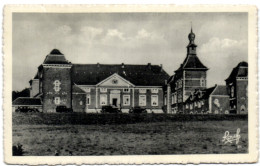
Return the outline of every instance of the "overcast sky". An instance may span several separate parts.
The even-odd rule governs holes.
[[[188,35],[190,31],[192,22],[193,31],[196,35],[195,43],[198,45],[197,51],[197,55],[205,66],[209,67],[207,79],[209,88],[215,84],[225,84],[224,80],[227,78],[233,68],[241,61],[247,61],[248,37],[248,24],[247,13],[134,13],[116,13],[112,14],[106,13],[100,14],[96,13],[88,14],[43,14],[17,13],[13,15],[13,90],[21,90],[29,86],[28,81],[33,78],[37,71],[37,67],[43,62],[46,56],[52,49],[57,48],[64,54],[67,59],[73,63],[93,64],[94,63],[116,64],[120,63],[131,64],[163,64],[163,67],[170,76],[177,69],[186,57],[186,47],[188,44]]]

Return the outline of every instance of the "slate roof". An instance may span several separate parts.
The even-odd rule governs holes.
[[[24,97],[20,97],[16,99],[15,99],[12,104],[13,105],[42,105],[41,100],[40,98],[36,98]]]
[[[179,70],[186,69],[197,69],[208,70],[208,68],[204,65],[203,64],[196,55],[192,54],[193,55],[189,54],[188,54],[185,59],[183,63],[181,65],[177,71]]]
[[[137,86],[161,86],[165,85],[165,80],[168,80],[170,76],[163,70],[161,66],[148,64],[149,65],[141,65],[121,64],[117,64],[113,65],[107,64],[74,64],[72,68],[72,79],[75,84],[80,85],[95,85],[99,83],[101,81],[116,73],[133,84]]]
[[[70,62],[68,62],[63,54],[57,49],[53,49],[50,53],[50,54],[47,55],[43,63],[44,64],[70,64]]]
[[[214,91],[211,95],[228,95],[226,86],[224,85],[217,85],[217,86]]]
[[[85,91],[84,91],[76,85],[74,85],[73,88],[73,93],[85,93]]]
[[[240,62],[235,68],[234,67],[231,73],[227,79],[225,80],[228,81],[235,80],[237,76],[238,77],[247,77],[248,75],[248,63],[243,61],[244,62]]]
[[[227,92],[226,86],[224,85],[214,85],[216,86],[205,89],[201,91],[202,94],[203,95],[199,96],[199,90],[198,93],[194,93],[193,96],[194,94],[193,100],[192,98],[191,100],[192,96],[191,94],[185,102],[186,103],[187,103],[200,100],[203,99],[207,99],[211,96],[209,95],[228,95]]]
[[[215,86],[213,87],[211,87],[204,90],[203,94],[202,99],[208,99],[209,97],[215,89],[217,87]]]

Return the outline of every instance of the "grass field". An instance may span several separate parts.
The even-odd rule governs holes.
[[[247,120],[235,119],[237,120],[207,121],[173,121],[127,124],[109,124],[105,125],[101,124],[79,125],[63,124],[64,125],[28,124],[23,124],[13,123],[13,145],[19,144],[23,145],[24,155],[35,156],[55,155],[55,153],[59,155],[133,155],[141,154],[145,155],[152,154],[202,154],[225,153],[247,153],[248,145],[248,126]],[[238,144],[232,143],[225,144],[221,141],[225,131],[229,131],[232,135],[236,133],[237,128],[241,128],[241,138]]]

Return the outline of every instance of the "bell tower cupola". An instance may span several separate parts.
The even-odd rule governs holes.
[[[191,31],[188,36],[189,42],[189,43],[187,47],[187,55],[196,55],[196,48],[197,46],[194,41],[195,39],[195,35],[192,30],[192,29],[191,27]]]

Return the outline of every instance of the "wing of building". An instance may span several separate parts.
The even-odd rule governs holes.
[[[170,76],[163,70],[162,65],[153,65],[149,63],[147,65],[117,64],[73,64],[67,61],[64,55],[59,50],[54,49],[46,57],[42,65],[39,66],[36,76],[30,81],[31,87],[31,97],[40,97],[42,100],[43,112],[55,112],[57,106],[65,106],[68,108],[73,108],[73,111],[78,112],[97,112],[104,106],[109,105],[113,105],[127,112],[132,107],[143,107],[152,112],[162,112],[162,107],[164,102],[163,87]]]
[[[232,113],[243,114],[247,114],[248,112],[248,63],[246,62],[240,62],[232,71],[227,79],[225,80],[230,100],[230,110]]]

